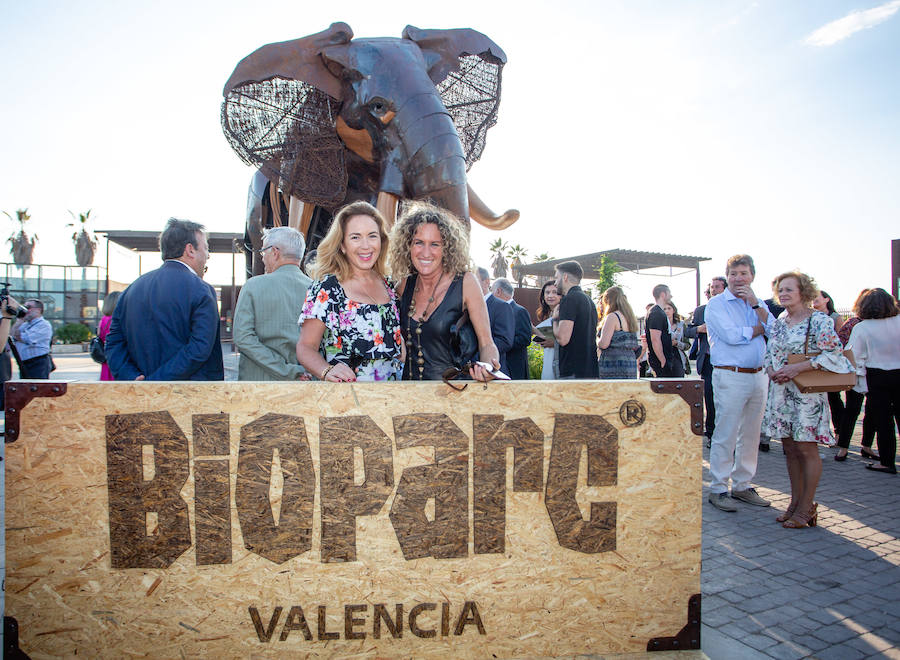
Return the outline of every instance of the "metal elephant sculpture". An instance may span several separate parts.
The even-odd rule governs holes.
[[[335,22],[325,31],[296,40],[263,46],[240,62],[224,87],[222,127],[232,147],[246,163],[259,167],[249,194],[247,238],[258,250],[262,227],[285,222],[304,232],[311,250],[326,233],[333,211],[350,201],[365,200],[376,205],[392,223],[401,200],[426,199],[447,208],[468,225],[468,218],[495,230],[507,228],[520,217],[516,210],[494,215],[467,184],[467,171],[483,152],[487,129],[496,123],[505,53],[485,35],[471,29],[423,30],[407,25],[401,38],[354,39],[348,25]]]

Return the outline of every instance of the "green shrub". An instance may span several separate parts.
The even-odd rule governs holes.
[[[543,348],[534,343],[530,343],[527,348],[528,357],[529,379],[540,380],[543,367]]]
[[[69,323],[62,326],[56,331],[55,336],[56,340],[64,344],[73,344],[85,342],[91,339],[92,334],[89,328],[85,325],[78,323]]]

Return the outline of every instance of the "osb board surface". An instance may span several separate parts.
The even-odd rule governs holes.
[[[71,383],[65,397],[33,400],[22,412],[21,438],[6,448],[7,614],[19,619],[21,647],[31,656],[277,657],[286,653],[316,657],[522,657],[643,652],[651,638],[676,635],[686,623],[688,597],[700,592],[701,503],[701,445],[689,427],[689,407],[678,395],[653,394],[646,382],[472,384],[462,393],[440,384],[227,384]]]

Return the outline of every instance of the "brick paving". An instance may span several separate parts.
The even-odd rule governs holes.
[[[760,495],[772,501],[772,507],[755,507],[736,501],[738,513],[722,512],[708,503],[708,449],[704,449],[702,605],[702,647],[712,660],[738,658],[806,658],[850,660],[857,658],[900,658],[900,483],[897,476],[869,472],[859,454],[858,433],[846,462],[834,462],[832,449],[820,448],[824,472],[817,492],[819,527],[799,530],[784,529],[773,519],[787,508],[791,495],[781,443],[772,440],[770,453],[761,453],[755,484]]]

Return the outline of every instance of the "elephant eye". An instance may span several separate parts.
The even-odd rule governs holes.
[[[386,113],[388,109],[388,105],[386,101],[382,99],[373,99],[369,104],[369,109],[371,113],[377,116],[382,116]]]

